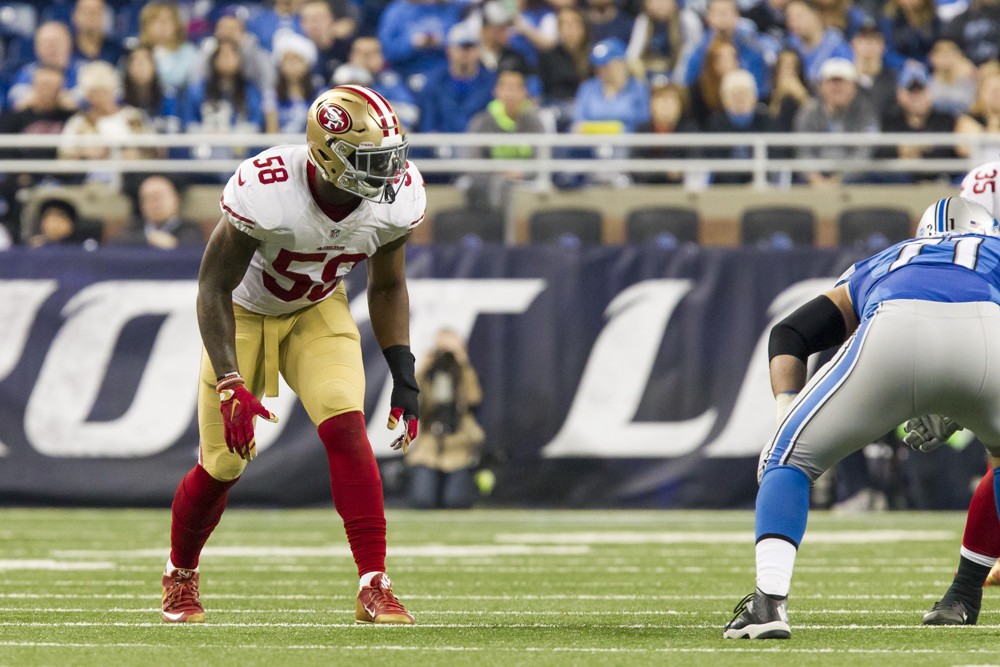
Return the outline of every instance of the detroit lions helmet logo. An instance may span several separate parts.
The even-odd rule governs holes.
[[[316,113],[319,125],[325,130],[333,134],[340,134],[345,132],[349,129],[351,124],[349,115],[346,110],[338,105],[332,103],[328,103],[320,106]]]

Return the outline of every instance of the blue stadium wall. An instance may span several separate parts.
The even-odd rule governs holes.
[[[501,461],[491,504],[563,507],[745,507],[753,503],[755,460],[773,425],[774,411],[767,376],[766,341],[771,323],[824,289],[862,253],[845,249],[780,250],[622,247],[578,248],[536,245],[517,247],[422,246],[408,252],[413,347],[419,360],[441,327],[453,327],[468,338],[471,360],[480,373],[485,401],[478,414],[488,435],[486,449]],[[194,307],[200,252],[103,248],[93,252],[59,248],[0,253],[0,503],[168,506],[177,481],[197,458],[196,396],[200,346]],[[283,385],[281,397],[266,402],[282,421],[259,427],[260,453],[233,494],[233,503],[290,506],[330,503],[325,456],[315,432],[290,389]],[[352,308],[362,332],[368,382],[366,402],[369,430],[393,503],[399,464],[388,447],[388,375],[368,322],[363,267],[347,277]]]

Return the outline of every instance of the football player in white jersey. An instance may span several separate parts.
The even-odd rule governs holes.
[[[989,468],[976,489],[969,507],[967,520],[960,551],[960,562],[952,583],[945,595],[923,616],[923,623],[931,625],[971,625],[976,624],[981,604],[983,583],[1000,585],[1000,567],[996,564],[1000,553],[1000,526],[994,494],[994,468],[1000,465],[1000,457],[989,456]],[[960,196],[981,205],[996,217],[1000,216],[1000,161],[982,164],[968,173],[962,182]],[[958,425],[952,425],[948,430],[926,444],[922,435],[918,433],[915,439],[925,451],[945,441]],[[908,441],[915,438],[908,434]]]
[[[360,86],[338,86],[321,94],[310,107],[307,123],[307,145],[275,146],[242,163],[225,187],[220,204],[223,214],[207,246],[200,269],[197,314],[204,347],[199,395],[199,462],[179,483],[172,506],[171,550],[163,577],[162,619],[167,622],[203,622],[205,613],[198,593],[200,552],[224,512],[229,490],[255,455],[255,417],[277,420],[257,399],[277,395],[279,371],[300,399],[317,429],[328,458],[334,504],[343,521],[360,578],[355,620],[360,623],[412,624],[414,619],[394,595],[385,568],[386,540],[381,480],[362,414],[365,386],[359,332],[351,316],[342,279],[357,263],[367,260],[370,321],[393,378],[389,429],[402,422],[402,433],[392,446],[405,450],[418,432],[418,391],[409,344],[409,305],[405,274],[405,243],[410,231],[424,219],[425,191],[420,173],[407,159],[407,139],[391,106],[378,93]]]

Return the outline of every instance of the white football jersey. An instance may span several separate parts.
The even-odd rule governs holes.
[[[1000,217],[1000,160],[983,164],[969,172],[962,181],[960,197],[973,201],[983,206],[995,217]]]
[[[378,248],[406,235],[424,219],[426,200],[423,178],[411,161],[407,163],[403,181],[392,204],[363,200],[359,206],[338,222],[326,214],[314,197],[310,176],[314,168],[308,160],[306,145],[273,147],[242,163],[225,187],[220,204],[225,218],[236,227],[260,242],[244,278],[233,294],[234,302],[251,311],[266,315],[288,314],[326,298],[354,266],[373,254]]]

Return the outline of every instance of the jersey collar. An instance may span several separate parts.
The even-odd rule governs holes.
[[[334,222],[340,223],[361,205],[363,200],[359,197],[355,202],[345,205],[336,205],[323,201],[319,196],[315,186],[315,167],[311,162],[307,161],[307,179],[310,192],[313,200],[325,215]]]

